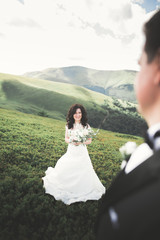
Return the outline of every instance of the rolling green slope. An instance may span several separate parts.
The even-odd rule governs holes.
[[[71,84],[60,83],[48,81],[40,79],[36,79],[28,78],[20,76],[16,76],[7,74],[0,74],[0,107],[3,108],[12,109],[27,113],[31,113],[37,115],[46,116],[52,118],[58,119],[65,120],[67,112],[70,106],[75,103],[79,103],[83,104],[86,108],[88,113],[89,123],[94,127],[98,127],[100,124],[102,128],[114,131],[133,134],[137,135],[141,135],[141,130],[144,125],[144,120],[140,117],[136,111],[136,104],[121,100],[117,100],[99,93],[89,90],[83,87],[78,86]],[[102,121],[106,118],[105,122]]]
[[[57,118],[65,119],[66,112],[71,105],[77,102],[84,104],[87,108],[91,108],[95,106],[97,109],[101,109],[100,105],[101,105],[106,101],[108,105],[112,107],[114,106],[112,98],[103,95],[72,84],[67,84],[35,79],[25,78],[26,77],[17,76],[6,74],[0,74],[0,105],[6,108],[19,110],[25,112],[31,113],[35,113],[43,110],[48,112],[49,116]]]
[[[17,81],[26,85],[40,89],[43,89],[55,92],[71,97],[75,97],[79,99],[82,99],[86,101],[91,101],[96,103],[97,104],[103,104],[105,99],[109,104],[113,105],[112,102],[113,102],[112,98],[105,96],[101,95],[103,94],[96,93],[92,91],[85,89],[86,88],[75,86],[77,85],[61,83],[48,81],[40,79],[36,79],[27,77],[17,76],[6,74],[0,74],[0,83],[5,80],[6,81]]]

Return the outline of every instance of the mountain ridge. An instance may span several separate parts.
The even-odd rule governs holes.
[[[136,102],[134,90],[134,80],[137,72],[133,70],[98,70],[84,67],[80,66],[68,66],[70,67],[54,68],[48,68],[41,71],[27,72],[23,76],[42,79],[56,82],[60,82],[73,84],[84,87],[97,92],[116,98],[120,98],[120,99],[129,101]]]

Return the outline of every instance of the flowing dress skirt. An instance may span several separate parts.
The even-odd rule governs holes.
[[[105,192],[105,188],[100,181],[94,170],[89,156],[88,151],[86,146],[82,144],[78,146],[73,145],[69,143],[67,151],[58,161],[54,168],[49,167],[45,173],[46,175],[42,178],[43,180],[45,191],[48,194],[52,195],[56,200],[62,200],[65,204],[70,205],[71,203],[83,201],[84,202],[88,200],[96,200],[100,199]]]

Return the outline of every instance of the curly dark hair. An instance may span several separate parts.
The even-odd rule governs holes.
[[[87,126],[88,126],[87,121],[88,121],[87,117],[87,113],[86,110],[83,105],[79,104],[75,104],[71,106],[69,110],[66,118],[67,122],[68,129],[74,128],[73,127],[73,125],[75,121],[73,117],[73,116],[76,112],[76,111],[78,108],[81,109],[82,114],[81,123],[84,127]]]

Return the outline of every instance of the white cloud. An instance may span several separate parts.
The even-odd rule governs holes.
[[[9,23],[10,25],[18,27],[22,27],[37,28],[41,28],[41,26],[36,22],[32,19],[29,18],[25,19],[13,18],[15,19],[12,19]]]
[[[39,70],[50,67],[57,67],[73,65],[79,65],[99,69],[133,69],[137,68],[137,60],[140,54],[143,42],[142,27],[145,20],[149,17],[143,8],[129,0],[99,0],[83,0],[79,1],[71,0],[66,1],[62,0],[27,0],[23,1],[19,0],[0,0],[0,62],[0,72],[8,72],[17,74],[21,74],[27,71]]]
[[[142,4],[144,3],[144,0],[132,0],[133,3],[137,3]]]
[[[23,4],[24,4],[24,0],[16,0],[18,1]]]
[[[2,33],[0,33],[0,38],[3,38],[5,35]]]

